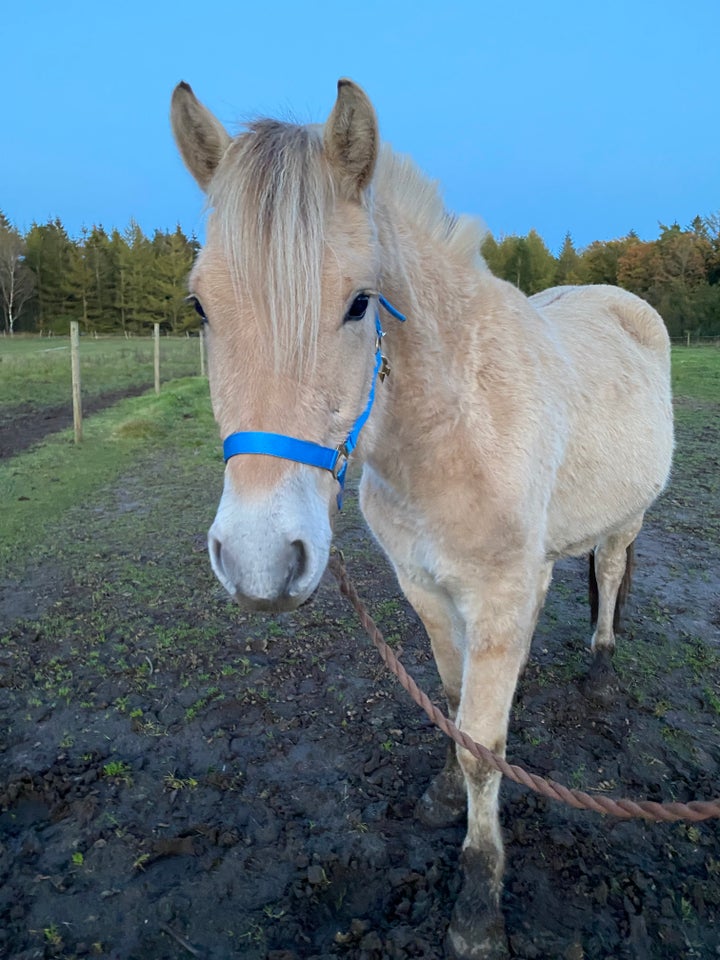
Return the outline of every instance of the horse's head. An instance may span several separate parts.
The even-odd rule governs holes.
[[[378,130],[372,105],[357,85],[345,80],[339,82],[337,102],[323,129],[259,120],[234,140],[184,83],[174,90],[171,115],[174,134],[183,160],[208,197],[210,212],[206,241],[190,276],[190,291],[206,325],[212,402],[222,436],[259,431],[289,436],[331,448],[343,443],[366,405],[376,359],[376,326],[379,266],[368,192],[378,153]],[[328,560],[339,483],[330,470],[262,453],[244,453],[227,461],[223,494],[209,536],[210,559],[217,577],[233,596],[253,609],[293,609],[307,599],[317,586]]]

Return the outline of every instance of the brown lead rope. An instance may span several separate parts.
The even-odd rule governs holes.
[[[562,802],[577,809],[586,809],[624,819],[641,818],[654,821],[702,820],[720,817],[720,798],[709,801],[676,802],[660,803],[648,800],[636,801],[625,799],[616,800],[603,796],[594,796],[580,790],[572,789],[529,772],[518,766],[511,764],[485,747],[475,742],[463,732],[437,708],[411,677],[385,642],[381,632],[374,622],[350,580],[340,552],[336,552],[331,556],[329,568],[337,580],[342,594],[347,598],[357,613],[361,623],[386,665],[413,699],[425,712],[433,723],[455,742],[466,749],[474,756],[510,779],[545,797]]]

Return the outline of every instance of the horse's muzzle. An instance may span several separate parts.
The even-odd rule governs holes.
[[[242,544],[224,545],[222,538],[211,529],[208,536],[208,547],[212,567],[218,579],[233,598],[245,608],[257,611],[288,611],[294,609],[307,600],[317,585],[309,546],[301,540],[275,545],[274,549],[268,544],[261,564],[255,564],[249,569],[241,562]]]

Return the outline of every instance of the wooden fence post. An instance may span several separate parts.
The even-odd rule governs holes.
[[[82,439],[82,412],[79,345],[79,326],[77,321],[70,321],[70,328],[71,365],[74,437],[75,444],[79,444]]]
[[[159,336],[160,328],[159,323],[154,323],[154,366],[155,392],[158,396],[160,392],[160,343]]]

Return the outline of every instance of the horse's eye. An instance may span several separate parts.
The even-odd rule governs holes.
[[[347,312],[344,319],[346,321],[358,321],[363,319],[367,310],[369,303],[369,296],[366,294],[358,294],[355,298]]]
[[[201,303],[194,295],[190,295],[187,299],[190,303],[191,302],[196,312],[200,318],[202,323],[206,324],[208,321]]]

